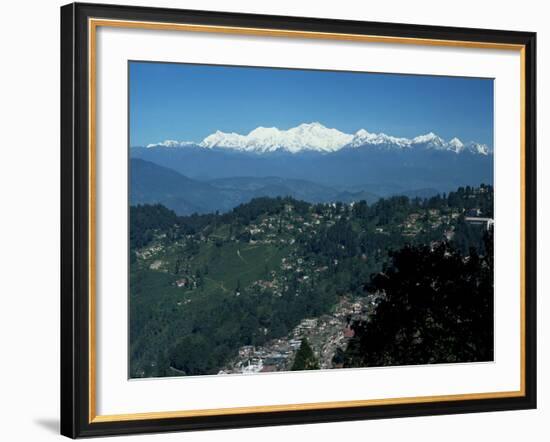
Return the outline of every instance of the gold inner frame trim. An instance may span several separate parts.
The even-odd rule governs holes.
[[[92,423],[228,415],[237,415],[251,413],[267,413],[287,411],[311,410],[435,402],[523,397],[526,391],[525,368],[525,315],[526,311],[525,300],[525,167],[526,131],[525,110],[526,106],[525,53],[525,45],[499,43],[368,35],[240,27],[133,21],[89,18],[88,22],[89,50],[88,60],[89,68],[88,77],[89,95],[89,210],[89,345],[89,406],[88,421]],[[96,415],[96,218],[96,44],[97,29],[99,26],[106,27],[227,34],[315,39],[394,44],[406,44],[424,46],[435,46],[518,51],[520,56],[520,209],[520,362],[520,390],[512,391],[393,398],[309,403],[222,408],[102,415]]]

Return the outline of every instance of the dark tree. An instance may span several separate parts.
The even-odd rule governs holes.
[[[308,339],[303,338],[301,342],[300,348],[296,354],[295,358],[291,371],[306,370],[310,370],[319,369],[319,363],[314,353],[307,340]]]
[[[442,243],[433,250],[425,246],[414,247],[408,246],[393,254],[391,265],[372,278],[368,291],[381,293],[383,297],[372,320],[368,323],[363,321],[354,324],[355,336],[350,342],[346,351],[345,367],[379,366],[482,361],[493,361],[493,276],[492,233],[485,236],[486,256],[479,256],[475,250],[466,258],[448,244]]]

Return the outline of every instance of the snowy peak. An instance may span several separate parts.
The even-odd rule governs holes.
[[[412,144],[419,145],[424,145],[427,147],[438,149],[444,149],[446,145],[445,141],[440,137],[431,131],[430,133],[423,135],[418,136],[412,139]]]
[[[232,133],[217,132],[207,137],[199,145],[208,148],[225,147],[248,152],[264,153],[280,150],[296,153],[304,151],[334,152],[350,142],[353,136],[346,134],[335,129],[328,128],[317,122],[304,124],[287,130],[281,130],[275,127],[259,127],[253,130],[247,135]]]
[[[403,150],[407,149],[447,151],[456,153],[467,152],[483,155],[488,155],[492,152],[487,145],[473,142],[465,144],[457,137],[453,138],[448,142],[436,134],[432,132],[409,139],[407,138],[398,138],[381,133],[377,134],[362,129],[356,132],[352,141],[347,147],[354,148],[374,148],[388,150]]]
[[[344,148],[351,149],[368,148],[382,150],[429,150],[448,151],[456,153],[469,152],[474,154],[485,155],[492,153],[491,149],[486,145],[474,142],[464,143],[456,136],[448,142],[433,132],[411,138],[396,137],[382,133],[372,133],[364,129],[359,130],[353,134],[348,134],[333,128],[328,128],[318,122],[304,123],[284,131],[275,127],[258,127],[245,135],[233,132],[216,131],[199,142],[168,140],[154,144],[149,144],[147,148],[156,148],[161,147],[176,148],[192,146],[208,149],[228,149],[236,151],[261,154],[279,151],[292,153],[309,152],[332,153]]]
[[[448,150],[451,150],[457,153],[461,152],[463,150],[464,146],[464,145],[461,140],[455,137],[449,141],[448,144]]]
[[[166,147],[176,148],[177,147],[182,147],[189,146],[197,144],[196,143],[189,141],[164,140],[166,141],[164,141],[159,143],[155,143],[149,144],[146,146],[147,148]]]
[[[468,142],[464,147],[464,149],[472,153],[477,154],[484,155],[488,155],[493,152],[492,151],[487,145],[474,142]]]
[[[225,133],[218,130],[214,133],[205,138],[198,146],[211,148],[214,147],[229,147],[237,149],[245,146],[245,140],[243,136],[239,134],[235,133]]]
[[[411,146],[410,140],[403,138],[399,138],[387,135],[383,133],[375,134],[377,133],[370,133],[364,129],[360,129],[360,130],[356,132],[352,140],[349,144],[349,147],[358,147],[366,145],[385,146],[389,148],[393,147],[406,148]]]

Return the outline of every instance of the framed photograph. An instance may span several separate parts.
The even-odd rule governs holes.
[[[535,33],[89,4],[71,4],[61,8],[61,433],[70,437],[259,426],[536,408],[536,318]]]

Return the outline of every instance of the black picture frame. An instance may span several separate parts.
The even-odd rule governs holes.
[[[72,3],[61,7],[61,434],[72,438],[124,434],[229,428],[433,415],[536,408],[536,33],[340,20],[140,7]],[[90,420],[90,344],[89,265],[90,247],[88,234],[90,222],[89,203],[90,194],[88,141],[89,137],[89,31],[88,18],[97,18],[168,23],[180,23],[262,29],[274,29],[323,33],[334,33],[519,45],[524,46],[524,146],[524,211],[524,333],[524,396],[445,401],[375,405],[360,407],[264,412],[210,416],[159,418],[97,422]]]

